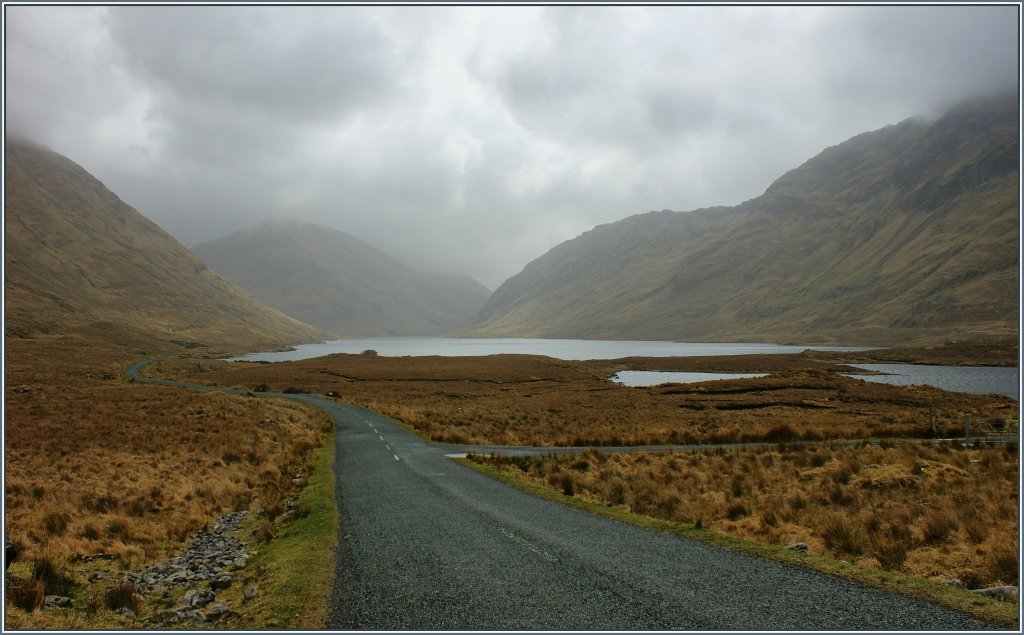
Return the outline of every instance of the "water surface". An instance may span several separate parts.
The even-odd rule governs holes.
[[[627,370],[618,372],[609,379],[615,382],[630,387],[638,387],[653,386],[668,383],[678,383],[683,384],[728,379],[753,378],[768,376],[763,373],[724,373],[702,372],[652,371],[635,371]]]
[[[909,385],[922,384],[934,386],[948,391],[981,394],[1000,394],[1019,400],[1019,369],[1014,367],[918,365],[912,364],[848,364],[857,368],[885,373],[885,375],[847,375],[868,381],[899,385]]]
[[[635,356],[641,357],[708,356],[799,353],[805,350],[853,351],[868,350],[864,347],[780,345],[759,343],[685,343],[666,341],[632,341],[508,338],[378,337],[354,339],[343,339],[297,346],[293,351],[254,353],[236,359],[248,361],[292,361],[339,353],[357,354],[367,350],[374,350],[382,356],[476,356],[500,354],[520,354],[543,355],[566,360],[613,359]]]

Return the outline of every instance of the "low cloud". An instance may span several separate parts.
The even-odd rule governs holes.
[[[1017,7],[484,7],[79,7],[7,6],[7,131],[28,135],[71,157],[188,246],[275,218],[295,218],[347,231],[418,267],[470,275],[493,288],[549,248],[596,225],[648,210],[734,204],[758,195],[776,178],[831,144],[916,114],[933,114],[969,96],[1017,88]]]

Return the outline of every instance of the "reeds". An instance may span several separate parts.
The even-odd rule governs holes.
[[[1018,564],[1016,490],[1018,469],[1013,454],[998,446],[967,449],[956,446],[933,446],[893,443],[886,447],[836,447],[652,454],[599,454],[590,450],[582,455],[519,457],[471,457],[542,480],[563,493],[570,476],[574,496],[605,504],[626,506],[635,513],[704,526],[752,540],[781,545],[804,541],[815,551],[864,565],[940,579],[958,578],[974,586],[1016,583]]]
[[[216,515],[246,507],[266,491],[282,495],[292,489],[291,478],[307,469],[309,451],[321,438],[327,424],[320,414],[289,402],[246,399],[227,395],[200,394],[144,385],[92,385],[80,387],[70,386],[58,394],[8,395],[6,426],[6,518],[8,534],[24,544],[23,558],[32,558],[44,552],[66,557],[104,552],[118,556],[125,565],[151,558],[178,546]]]
[[[586,446],[758,442],[777,443],[834,439],[930,437],[933,414],[942,435],[955,435],[961,427],[962,413],[1009,416],[1015,407],[1011,399],[951,393],[924,387],[904,387],[870,383],[810,368],[801,370],[795,365],[812,363],[801,356],[780,356],[774,363],[785,369],[763,378],[711,382],[700,386],[621,387],[601,378],[611,367],[608,362],[573,362],[526,356],[463,358],[378,358],[371,361],[356,355],[341,355],[277,365],[209,363],[209,370],[197,375],[187,362],[166,362],[159,372],[188,374],[190,379],[249,389],[257,384],[272,390],[292,389],[321,394],[332,391],[344,395],[345,400],[380,411],[441,442],[549,446]],[[730,363],[749,365],[750,359]],[[690,364],[709,364],[698,359]]]

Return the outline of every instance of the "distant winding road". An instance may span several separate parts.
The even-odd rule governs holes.
[[[336,422],[336,489],[342,521],[329,629],[414,630],[971,630],[993,628],[960,612],[874,589],[847,580],[598,517],[528,495],[448,460],[444,455],[468,447],[426,443],[388,419],[364,409],[315,396],[260,393],[312,405],[325,411]],[[136,380],[208,391],[243,392],[144,377],[140,371],[149,361],[141,361],[126,372]]]

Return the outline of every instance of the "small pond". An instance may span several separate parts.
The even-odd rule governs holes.
[[[1019,368],[1013,367],[918,365],[914,364],[849,364],[857,368],[874,371],[887,374],[879,375],[847,375],[868,381],[899,385],[910,385],[921,384],[934,386],[948,391],[981,394],[1001,394],[1019,401]]]

